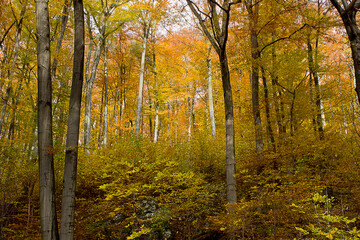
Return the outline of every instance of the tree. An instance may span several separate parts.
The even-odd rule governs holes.
[[[37,37],[37,56],[38,78],[38,142],[39,164],[40,202],[40,219],[42,239],[58,239],[57,218],[56,214],[54,169],[53,152],[52,125],[52,93],[50,53],[50,29],[49,22],[48,1],[42,1],[38,0],[36,3],[36,15]]]
[[[192,12],[197,19],[200,25],[202,30],[209,40],[217,53],[219,58],[220,64],[225,106],[226,136],[226,168],[227,190],[227,199],[228,203],[233,204],[237,202],[236,184],[235,153],[234,128],[233,100],[230,79],[230,75],[227,56],[226,47],[228,36],[228,31],[231,6],[239,1],[230,2],[229,0],[224,0],[222,4],[221,4],[214,0],[209,0],[207,5],[210,9],[209,15],[202,12],[194,2],[190,0],[186,0]],[[210,20],[210,27],[205,24],[206,20]]]
[[[260,57],[258,37],[258,28],[259,8],[260,2],[251,0],[246,0],[245,5],[249,15],[250,34],[252,62],[251,63],[251,74],[252,96],[252,101],[254,124],[255,128],[256,144],[256,151],[259,155],[260,159],[264,146],[263,141],[261,121],[260,111],[259,96],[259,63]]]
[[[88,10],[88,19],[91,15],[93,17],[93,21],[98,28],[99,36],[98,42],[96,45],[96,50],[90,76],[86,81],[85,110],[84,133],[84,144],[86,145],[90,142],[91,138],[91,99],[92,95],[93,87],[95,81],[97,69],[99,64],[101,55],[103,51],[107,36],[114,31],[124,23],[122,22],[109,31],[107,33],[108,23],[109,19],[116,9],[120,4],[117,0],[116,3],[111,4],[105,3],[101,0],[101,4],[102,9],[101,14],[101,19],[96,19],[96,10],[89,6],[90,10]],[[91,26],[91,21],[89,21],[89,29]],[[90,34],[92,32],[89,30]],[[91,13],[94,12],[94,15]],[[91,51],[91,49],[88,50]],[[89,54],[90,57],[90,51]]]
[[[357,24],[356,14],[358,13],[360,6],[360,0],[353,0],[349,1],[347,0],[343,0],[341,5],[338,0],[329,0],[332,4],[337,10],[343,22],[350,44],[354,66],[356,83],[355,91],[356,91],[358,98],[359,103],[360,101],[360,30]]]
[[[79,130],[81,107],[82,88],[84,76],[84,17],[83,3],[82,0],[74,0],[73,4],[74,6],[75,31],[74,36],[74,48],[73,71],[73,76],[69,107],[69,113],[67,134],[65,162],[64,177],[62,201],[61,228],[61,239],[66,240],[74,239],[74,223],[75,201],[76,180],[77,170],[78,147],[79,135]]]
[[[212,70],[211,51],[211,46],[210,44],[209,49],[208,56],[206,62],[207,60],[208,76],[208,102],[210,119],[211,129],[211,133],[213,138],[216,139],[216,130],[215,117],[213,100],[213,96],[212,77]]]

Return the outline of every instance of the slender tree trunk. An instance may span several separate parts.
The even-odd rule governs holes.
[[[42,239],[47,240],[52,239],[56,240],[59,238],[57,224],[55,197],[55,184],[54,171],[53,150],[52,127],[52,91],[51,80],[50,35],[49,18],[48,5],[48,1],[38,0],[36,3],[37,40],[37,51],[38,83],[38,133],[39,171],[40,207],[40,217],[41,233]]]
[[[216,130],[215,117],[214,110],[213,97],[212,78],[212,63],[210,55],[211,47],[211,45],[210,44],[209,51],[209,55],[207,60],[208,74],[208,99],[209,111],[211,128],[211,132],[213,139],[216,139]]]
[[[87,14],[86,22],[87,24],[88,33],[90,40],[87,57],[86,56],[85,74],[85,85],[84,89],[87,89],[87,83],[89,82],[90,66],[91,59],[92,55],[92,51],[94,43],[94,40],[92,34],[91,26],[90,13]]]
[[[52,81],[53,79],[53,82],[56,77],[56,73],[58,61],[58,57],[57,55],[61,47],[67,24],[70,10],[70,5],[71,7],[72,0],[65,0],[63,5],[63,9],[61,15],[61,28],[59,36],[57,41],[56,50],[56,54],[53,60],[52,69]]]
[[[191,139],[192,131],[192,120],[191,122],[192,117],[191,104],[191,100],[190,96],[187,97],[188,115],[188,141],[192,140]],[[188,93],[189,95],[189,92]]]
[[[272,51],[272,65],[271,82],[273,90],[273,95],[275,112],[276,118],[277,126],[279,137],[279,146],[283,136],[282,132],[283,128],[282,124],[282,120],[280,112],[280,99],[281,95],[280,94],[279,87],[277,84],[278,80],[277,71],[276,54],[276,50],[274,45],[273,44]]]
[[[105,147],[107,146],[108,128],[108,74],[107,59],[107,55],[108,49],[105,45],[106,48],[104,52],[104,82],[105,86],[104,93],[104,134],[103,143]],[[112,44],[106,44],[109,46]]]
[[[153,140],[155,144],[158,140],[159,134],[158,135],[159,131],[159,104],[156,104],[156,110],[155,121],[154,125],[155,123],[154,130],[154,140]]]
[[[259,15],[259,3],[253,3],[253,1],[249,1],[244,3],[246,3],[246,7],[250,16],[250,27],[251,45],[252,59],[251,74],[252,96],[252,100],[254,123],[255,128],[256,146],[256,153],[261,153],[262,152],[264,147],[263,140],[262,132],[260,111],[259,100],[259,65],[258,61],[260,60],[259,45],[258,40],[257,23]],[[261,159],[261,154],[259,156]]]
[[[100,39],[97,44],[95,55],[95,58],[93,63],[90,77],[89,81],[86,85],[85,107],[85,115],[84,132],[85,130],[84,139],[84,144],[86,145],[90,142],[91,138],[91,100],[93,87],[95,80],[97,68],[100,61],[100,57],[103,50],[103,40]]]
[[[221,5],[220,10],[218,9],[216,3],[212,1],[208,1],[208,5],[210,9],[210,17],[215,21],[211,21],[211,26],[210,30],[205,24],[205,21],[199,8],[195,7],[193,2],[191,0],[187,0],[188,5],[194,15],[197,19],[204,33],[207,37],[216,51],[219,57],[222,81],[224,97],[226,130],[226,166],[227,202],[230,204],[228,210],[232,215],[235,211],[232,205],[237,202],[236,178],[235,159],[235,145],[233,104],[233,100],[230,80],[230,76],[227,56],[226,53],[226,45],[228,37],[228,31],[230,15],[230,8],[231,6],[229,0],[224,0]],[[231,232],[229,238],[233,238],[232,234]],[[222,24],[220,25],[219,19],[221,19]],[[229,228],[233,229],[233,225]]]
[[[150,25],[144,27],[144,31],[143,48],[141,57],[140,74],[139,84],[138,99],[137,113],[136,120],[136,128],[135,132],[138,133],[140,132],[141,118],[142,107],[143,95],[144,77],[146,60],[146,56],[147,42],[150,29]]]
[[[104,99],[104,87],[105,89],[104,84],[101,89],[101,101],[100,108],[99,119],[98,136],[98,149],[100,149],[102,142],[102,132],[103,116]]]
[[[154,72],[155,91],[155,106],[156,110],[154,124],[154,137],[153,141],[155,144],[158,140],[159,134],[159,110],[160,106],[158,92],[157,72],[156,58],[155,47],[154,48],[153,56]]]
[[[276,152],[276,147],[275,140],[272,128],[271,122],[270,109],[269,94],[267,80],[263,66],[261,69],[262,75],[263,84],[264,88],[264,96],[266,117],[267,127],[266,125],[268,136],[269,134],[270,142],[270,146],[273,151]]]
[[[70,240],[74,239],[74,224],[75,202],[76,181],[77,169],[78,148],[79,136],[79,131],[81,108],[81,102],[84,73],[84,48],[85,44],[84,35],[84,17],[83,4],[82,0],[74,0],[74,15],[75,25],[73,70],[72,83],[69,107],[69,113],[67,133],[66,147],[65,164],[62,201],[61,228],[61,240]]]
[[[316,119],[317,131],[319,132],[319,136],[320,140],[324,140],[324,133],[322,121],[321,112],[321,101],[320,90],[318,74],[317,65],[315,61],[314,62],[314,57],[313,50],[311,42],[310,35],[309,35],[307,40],[308,52],[308,58],[310,75],[313,77],[315,90],[316,115]]]
[[[227,165],[226,169],[227,189],[227,197],[228,203],[233,204],[237,202],[236,185],[236,180],[235,157],[235,142],[234,125],[233,104],[232,89],[231,89],[229,68],[226,53],[224,50],[219,55],[221,71],[223,87],[225,108],[226,133],[226,165]]]
[[[195,115],[195,95],[192,99],[191,108],[192,106],[192,122],[194,134],[196,132],[196,128]]]

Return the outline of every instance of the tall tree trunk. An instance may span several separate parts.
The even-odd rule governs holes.
[[[154,124],[154,137],[153,141],[155,144],[158,140],[159,134],[159,110],[160,106],[158,92],[157,72],[156,57],[155,48],[154,46],[153,55],[154,73],[155,91],[155,106],[156,110]],[[154,45],[155,47],[155,44]]]
[[[159,104],[156,104],[156,110],[155,121],[154,125],[155,123],[154,130],[154,138],[153,142],[156,143],[158,141],[159,133]]]
[[[324,132],[323,128],[321,112],[322,112],[321,107],[321,101],[320,90],[318,72],[317,68],[318,68],[316,63],[314,60],[314,55],[310,37],[310,34],[307,39],[308,53],[309,71],[311,76],[314,81],[316,105],[316,118],[317,132],[318,130],[320,140],[324,140]]]
[[[58,60],[58,56],[57,55],[61,47],[67,24],[70,10],[70,5],[71,7],[72,0],[65,0],[63,5],[63,9],[61,15],[61,27],[59,36],[57,41],[56,50],[56,54],[53,60],[52,69],[52,79],[53,81],[56,77],[56,73]]]
[[[264,97],[266,117],[266,121],[267,125],[266,126],[267,132],[269,136],[270,140],[270,147],[275,153],[276,151],[276,147],[275,140],[272,128],[271,121],[270,110],[269,93],[267,81],[264,68],[263,67],[261,68],[263,84],[264,88]]]
[[[232,91],[230,81],[230,76],[228,62],[226,52],[222,51],[219,55],[220,60],[220,64],[222,79],[224,96],[225,108],[226,133],[226,165],[227,165],[226,169],[227,189],[227,197],[228,203],[233,204],[237,202],[236,185],[236,180],[235,157],[235,140],[234,125],[233,102]]]
[[[112,45],[111,44],[110,42],[105,48],[106,48],[104,52],[104,82],[105,86],[104,93],[104,132],[103,143],[105,147],[107,146],[108,130],[108,75],[107,58],[108,46]]]
[[[350,46],[352,54],[352,58],[353,60],[355,73],[356,85],[355,91],[356,91],[358,98],[359,103],[360,101],[360,29],[358,28],[356,15],[360,6],[360,0],[352,0],[348,5],[347,1],[342,1],[342,5],[336,0],[329,0],[335,7],[339,13],[344,25],[350,42]]]
[[[252,97],[252,103],[254,123],[255,128],[256,148],[256,152],[260,154],[258,158],[262,158],[260,153],[263,151],[264,146],[263,141],[261,121],[259,101],[259,65],[258,61],[260,60],[259,46],[258,39],[257,25],[259,14],[259,3],[255,3],[251,0],[249,1],[245,1],[246,5],[250,18],[250,23],[251,51],[252,55],[251,72]]]
[[[43,1],[37,0],[36,3],[37,41],[37,51],[38,83],[38,133],[39,171],[40,206],[40,215],[41,235],[43,240],[53,239],[55,240],[59,238],[57,224],[55,197],[55,184],[54,171],[53,150],[52,127],[52,88],[51,84],[50,31],[49,22],[48,1]]]
[[[92,35],[91,24],[90,13],[87,13],[87,16],[86,21],[88,33],[90,40],[89,46],[88,49],[88,53],[86,58],[85,71],[85,86],[83,90],[86,89],[87,89],[87,83],[89,82],[90,66],[91,59],[92,55],[92,51],[94,43],[94,40]]]
[[[66,148],[65,163],[63,188],[62,203],[61,226],[61,240],[70,240],[74,239],[74,223],[75,201],[77,167],[79,132],[82,90],[84,74],[84,50],[85,46],[84,33],[84,17],[83,4],[82,0],[74,0],[74,18],[75,22],[74,44],[73,75],[69,107],[69,113],[67,133]]]
[[[192,123],[191,118],[192,120],[191,104],[191,100],[190,96],[188,96],[187,98],[187,102],[188,110],[187,108],[188,114],[188,141],[190,141],[191,140],[192,130],[191,131],[192,127]],[[189,91],[188,94],[189,95]]]
[[[100,57],[103,49],[103,41],[104,40],[100,39],[97,44],[95,55],[95,58],[92,67],[90,78],[86,85],[85,107],[85,111],[84,134],[84,144],[86,145],[90,142],[91,138],[91,100],[93,87],[95,80],[97,68],[100,61]]]
[[[208,73],[208,99],[209,111],[211,128],[211,132],[213,139],[216,139],[216,130],[215,117],[214,110],[213,97],[212,78],[212,63],[210,54],[211,50],[211,44],[209,47],[209,53],[207,61]]]
[[[283,136],[283,123],[280,111],[281,99],[281,92],[278,85],[277,86],[278,80],[277,71],[276,52],[275,45],[273,45],[272,50],[272,65],[271,82],[273,90],[273,95],[275,112],[276,118],[277,126],[279,137],[279,146]]]
[[[136,128],[135,132],[138,133],[140,132],[141,118],[142,107],[143,95],[144,77],[146,60],[146,56],[147,42],[150,30],[150,23],[149,25],[144,27],[144,33],[143,46],[141,58],[140,73],[139,83],[138,100],[137,110],[136,121]]]
[[[211,19],[215,21],[211,21],[211,25],[210,29],[205,25],[205,21],[199,8],[195,6],[191,0],[187,0],[188,5],[196,18],[197,18],[202,30],[209,40],[219,56],[224,98],[226,129],[226,167],[227,201],[230,204],[228,208],[230,213],[234,213],[235,209],[231,206],[237,202],[236,178],[235,157],[234,125],[233,102],[228,61],[226,51],[226,47],[228,36],[228,31],[231,5],[229,0],[224,0],[221,5],[220,10],[216,8],[219,6],[213,1],[208,1],[208,5],[210,8]],[[231,232],[229,238],[233,237]],[[220,18],[222,24],[220,24]]]

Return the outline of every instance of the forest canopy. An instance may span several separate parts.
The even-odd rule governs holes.
[[[179,1],[165,0],[60,0],[48,1],[0,0],[0,94],[0,239],[307,239],[360,239],[360,155],[360,33],[357,16],[360,0],[183,0]]]

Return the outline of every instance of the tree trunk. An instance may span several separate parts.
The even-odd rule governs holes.
[[[104,82],[105,86],[104,93],[104,132],[103,143],[105,147],[107,146],[107,142],[108,124],[108,77],[107,58],[107,54],[108,50],[107,46],[105,46],[106,48],[104,52]],[[106,44],[109,46],[112,44]]]
[[[220,64],[222,79],[224,96],[225,110],[226,132],[226,165],[227,193],[227,197],[228,203],[233,204],[237,202],[236,185],[236,180],[235,157],[235,141],[234,126],[233,103],[232,91],[230,81],[230,76],[228,62],[226,52],[222,51],[219,55]]]
[[[226,129],[226,161],[227,201],[229,204],[228,211],[233,214],[236,210],[231,206],[237,202],[236,178],[235,159],[234,123],[233,106],[233,100],[230,79],[229,67],[226,52],[226,45],[228,37],[228,31],[230,15],[230,6],[229,0],[224,0],[219,10],[216,3],[212,1],[207,1],[211,11],[210,13],[211,17],[214,21],[211,21],[211,30],[205,25],[205,21],[202,16],[201,10],[193,5],[195,4],[191,0],[187,0],[188,5],[198,21],[204,33],[207,37],[216,51],[219,57],[222,81],[224,97]],[[220,25],[219,19],[221,19],[222,24]],[[232,232],[229,237],[232,238]],[[220,13],[219,15],[218,9]]]
[[[91,138],[91,100],[93,87],[95,80],[97,68],[99,63],[101,54],[103,49],[103,41],[104,40],[100,39],[97,44],[95,55],[94,64],[93,62],[90,78],[86,85],[85,107],[85,115],[84,132],[85,130],[84,137],[84,144],[86,145],[90,142]]]
[[[159,133],[158,135],[159,129],[159,104],[156,104],[156,110],[155,121],[154,125],[155,123],[154,130],[154,138],[153,142],[156,143],[158,141]]]
[[[264,88],[264,97],[265,105],[266,119],[267,127],[266,125],[267,132],[269,136],[270,140],[270,147],[275,153],[276,151],[276,147],[275,140],[272,128],[271,122],[270,109],[269,94],[267,80],[263,66],[261,69],[262,75],[263,84]]]
[[[252,99],[252,103],[254,123],[255,128],[256,148],[256,153],[261,153],[264,147],[263,140],[262,132],[260,111],[259,100],[259,65],[258,61],[260,60],[259,45],[258,40],[257,23],[259,15],[259,3],[253,4],[250,0],[249,2],[245,2],[248,13],[250,17],[250,23],[251,51],[252,55],[251,70]],[[261,155],[258,156],[261,158]]]
[[[357,94],[359,103],[360,103],[360,30],[357,25],[356,14],[360,6],[360,0],[354,0],[349,4],[345,3],[348,1],[342,1],[343,6],[336,0],[329,0],[335,7],[339,13],[341,17],[347,33],[350,44],[354,65],[356,84],[355,90]]]
[[[54,173],[53,150],[52,127],[52,97],[50,53],[50,31],[49,22],[48,1],[36,1],[37,42],[37,51],[38,83],[38,133],[39,171],[40,205],[40,217],[41,233],[42,239],[59,239],[55,203],[55,182]]]
[[[87,84],[89,81],[90,65],[92,53],[92,49],[94,44],[94,40],[92,34],[91,26],[90,13],[86,14],[88,15],[86,21],[87,25],[88,33],[90,40],[89,46],[88,49],[88,53],[86,58],[85,73],[85,85],[84,89],[88,88],[87,87]]]
[[[212,63],[210,55],[211,46],[210,44],[209,51],[209,55],[207,60],[208,74],[208,99],[209,111],[211,128],[211,132],[213,139],[216,139],[216,131],[215,118],[213,101],[213,97],[212,80]]]
[[[190,96],[187,97],[188,115],[188,141],[192,140],[191,139],[192,129],[191,131],[192,127],[192,123],[191,118],[192,120],[191,104],[191,100]],[[190,94],[189,91],[188,94]]]
[[[70,5],[71,7],[72,0],[65,0],[63,5],[63,9],[61,15],[61,28],[59,36],[57,41],[56,50],[56,54],[58,54],[58,53],[61,48],[62,43],[65,32],[69,14],[70,10]],[[55,55],[52,66],[52,80],[54,80],[56,76],[57,65],[58,61],[57,62],[58,56]]]
[[[316,62],[314,61],[314,57],[313,50],[311,42],[310,35],[309,35],[307,40],[308,52],[308,59],[309,65],[310,79],[313,79],[314,81],[316,105],[316,119],[317,131],[319,132],[319,136],[320,140],[324,140],[324,133],[322,121],[321,99],[320,92],[319,80],[317,66]]]
[[[62,201],[61,228],[61,240],[70,240],[74,239],[74,223],[75,201],[77,166],[78,151],[79,131],[81,108],[81,102],[84,73],[84,17],[83,4],[82,0],[74,0],[74,18],[75,22],[74,44],[73,75],[69,107],[69,113],[67,133],[66,147],[65,164]]]
[[[137,112],[136,121],[136,128],[135,132],[138,133],[140,132],[141,116],[142,107],[143,95],[144,78],[146,59],[146,54],[147,42],[150,29],[150,25],[144,27],[144,33],[143,46],[141,58],[140,73],[139,85],[138,100]]]

